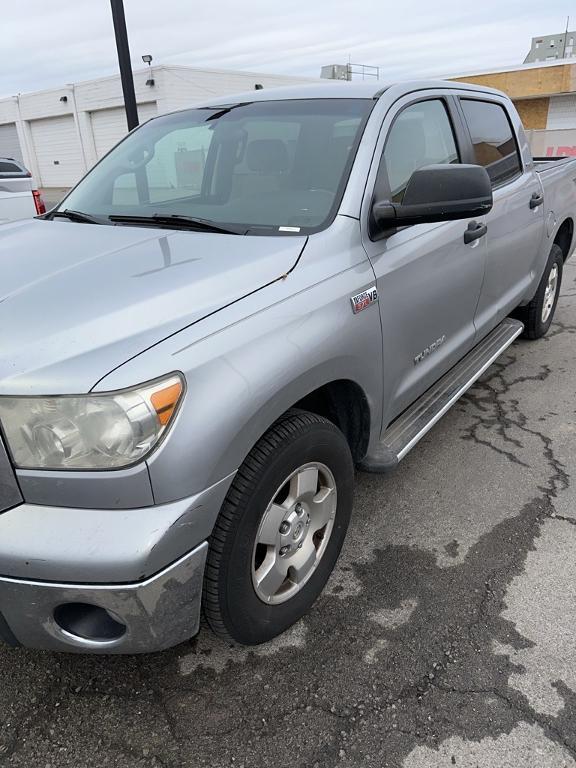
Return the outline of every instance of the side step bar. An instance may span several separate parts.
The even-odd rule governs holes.
[[[394,468],[400,461],[511,344],[522,332],[524,324],[508,317],[447,373],[441,378],[405,411],[388,426],[374,454],[364,459],[359,465],[360,470],[370,472],[385,472]]]

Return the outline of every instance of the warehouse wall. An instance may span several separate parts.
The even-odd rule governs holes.
[[[261,73],[239,72],[215,69],[196,69],[188,67],[165,67],[163,71],[161,111],[169,111],[211,99],[212,97],[252,90],[257,82],[267,88],[318,82],[318,79],[273,75],[266,75]]]
[[[99,158],[110,144],[120,139],[128,131],[122,114],[123,100],[120,77],[112,76],[0,100],[0,125],[12,126],[16,128],[24,162],[40,184],[66,187],[75,183]],[[212,69],[199,69],[181,66],[158,66],[135,71],[134,78],[136,97],[144,120],[155,114],[189,106],[215,96],[253,89],[256,83],[271,87],[318,81],[311,79]],[[147,86],[146,81],[152,78],[155,86]]]

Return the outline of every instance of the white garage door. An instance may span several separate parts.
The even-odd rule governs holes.
[[[572,129],[576,128],[576,97],[572,95],[556,96],[550,98],[549,108],[547,122],[547,129]]]
[[[23,158],[18,137],[16,126],[14,123],[0,125],[0,157],[10,157],[21,162],[23,161]]]
[[[69,187],[76,183],[84,173],[84,166],[78,137],[73,117],[68,115],[31,121],[30,127],[40,174],[39,185],[46,187]]]
[[[92,127],[97,156],[99,159],[103,156],[128,133],[125,109],[121,108],[105,109],[92,112],[91,117]],[[138,114],[140,123],[144,122],[152,117],[158,115],[156,102],[152,102],[138,105]]]

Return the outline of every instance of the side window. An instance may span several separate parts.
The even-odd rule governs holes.
[[[476,163],[485,167],[490,177],[493,187],[509,181],[521,173],[521,165],[515,138],[507,115],[504,108],[499,104],[468,99],[461,99],[461,103],[470,132],[474,149]]]
[[[396,118],[390,130],[386,143],[378,176],[385,171],[387,175],[393,202],[401,202],[409,180],[413,172],[424,166],[433,164],[456,163],[460,162],[453,131],[447,111],[443,101],[439,99],[417,102],[404,109]]]
[[[0,176],[25,176],[29,175],[28,172],[15,162],[11,162],[10,160],[6,159],[0,159]]]

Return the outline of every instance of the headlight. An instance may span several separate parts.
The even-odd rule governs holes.
[[[166,378],[131,389],[116,392],[81,396],[27,397],[0,397],[0,419],[14,462],[19,468],[66,469],[107,469],[127,466],[141,459],[152,450],[168,427],[176,411],[183,392],[183,382],[179,375],[173,374]]]

